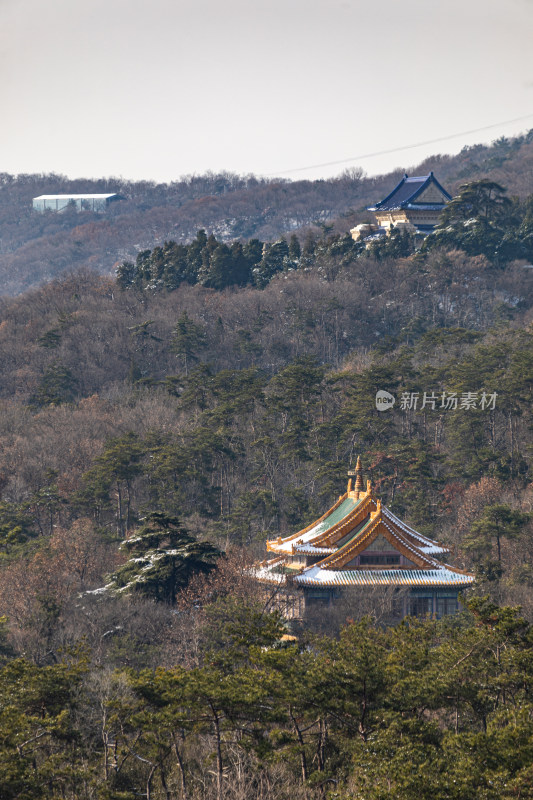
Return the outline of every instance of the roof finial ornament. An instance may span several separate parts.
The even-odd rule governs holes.
[[[376,503],[376,507],[374,511],[371,511],[370,516],[371,519],[374,520],[380,517],[382,508],[380,499],[377,499]]]
[[[362,468],[361,459],[359,455],[356,463],[355,474],[356,478],[354,488],[355,491],[363,491],[363,485]]]

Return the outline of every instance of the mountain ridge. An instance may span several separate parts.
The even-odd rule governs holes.
[[[121,260],[134,257],[137,251],[159,245],[170,239],[180,242],[190,241],[201,227],[224,241],[257,237],[270,242],[283,235],[312,228],[319,230],[325,226],[339,232],[345,232],[353,225],[368,218],[365,207],[390,190],[404,172],[400,169],[381,176],[369,177],[355,167],[330,180],[289,180],[235,175],[227,172],[188,176],[167,184],[159,184],[149,181],[130,182],[122,179],[68,179],[60,175],[18,175],[0,174],[0,292],[5,295],[15,295],[46,282],[71,269],[88,266],[108,275]],[[489,146],[479,145],[464,148],[457,156],[433,156],[411,169],[409,174],[426,174],[432,170],[453,194],[462,183],[484,177],[504,184],[512,195],[529,195],[533,174],[533,134],[532,130],[525,135],[511,139],[500,138]],[[88,212],[37,215],[31,208],[32,197],[45,193],[73,193],[117,191],[126,197],[104,216]]]

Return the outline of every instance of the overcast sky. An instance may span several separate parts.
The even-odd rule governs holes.
[[[58,172],[73,177],[117,177],[170,181],[182,175],[211,170],[313,178],[339,174],[345,167],[361,166],[369,175],[410,166],[431,153],[459,151],[463,146],[533,129],[533,0],[202,0],[0,0],[0,172]],[[370,158],[365,155],[446,137],[489,126],[497,126],[434,144]],[[345,164],[314,166],[345,159]]]

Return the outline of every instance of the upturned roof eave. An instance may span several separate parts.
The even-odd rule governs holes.
[[[426,180],[423,185],[418,188],[409,199],[409,202],[414,202],[419,195],[431,184],[434,184],[438,190],[442,192],[449,201],[453,198],[444,188],[435,177],[433,172],[430,172]]]
[[[411,526],[401,520],[387,507],[383,505],[383,514],[396,526],[408,536],[410,536],[420,542],[421,542],[421,547],[436,547],[434,554],[440,554],[449,553],[450,549],[441,545],[438,541],[429,538],[420,533]]]
[[[379,525],[383,526],[384,530],[383,534],[394,548],[407,558],[415,563],[421,569],[434,567],[439,564],[430,556],[421,552],[418,547],[405,539],[405,535],[391,519],[387,525],[383,508],[380,507],[376,515],[370,518],[365,526],[359,532],[354,539],[347,542],[333,554],[327,556],[317,564],[324,568],[338,564],[335,568],[342,570],[343,566],[361,553],[379,535]]]
[[[374,207],[368,207],[367,210],[371,211],[375,211],[377,210],[386,203],[398,192],[400,188],[404,185],[408,178],[407,174],[405,174],[400,181],[393,189],[383,200],[378,202]]]
[[[353,540],[349,541],[334,553],[324,553],[325,557],[317,563],[303,568],[299,577],[298,582],[305,580],[306,575],[311,574],[318,569],[335,573],[366,572],[360,568],[349,570],[343,569],[344,564],[348,563],[365,549],[379,534],[380,523],[384,527],[387,540],[407,558],[416,564],[419,572],[443,571],[467,576],[474,581],[474,577],[465,571],[443,564],[429,554],[423,552],[421,547],[408,540],[407,535],[423,541],[422,547],[432,544],[439,544],[413,530],[413,534],[402,530],[401,524],[396,524],[396,517],[385,507],[380,506],[376,515],[370,518]],[[462,585],[464,581],[458,578],[458,583]],[[376,569],[375,573],[384,572]],[[450,581],[445,581],[447,586]]]
[[[343,493],[338,499],[322,516],[299,531],[286,537],[271,540],[267,540],[267,550],[274,552],[287,553],[291,551],[291,545],[294,544],[301,538],[307,534],[314,528],[318,526],[328,518],[348,497],[347,493]]]
[[[431,184],[434,184],[444,195],[449,202],[452,197],[434,176],[432,171],[426,176],[409,178],[406,173],[401,180],[385,198],[373,206],[367,207],[367,210],[372,212],[400,210],[407,208],[409,204],[414,202],[419,195]],[[410,181],[419,181],[418,187],[413,190],[412,194],[405,198],[395,205],[391,205],[390,202],[403,186]],[[423,203],[418,207],[422,210]],[[447,203],[443,203],[443,208]]]
[[[273,553],[288,554],[296,552],[298,547],[304,545],[314,545],[330,537],[337,530],[348,524],[352,518],[357,516],[368,497],[368,493],[362,493],[362,496],[354,500],[351,493],[345,492],[334,505],[317,520],[305,528],[287,537],[267,541],[267,550]],[[321,530],[316,530],[331,517],[346,500],[353,500],[353,506],[347,511],[345,515]]]
[[[356,518],[369,501],[376,503],[373,497],[365,493],[365,497],[356,502],[353,508],[342,519],[307,539],[302,541],[303,530],[280,541],[270,540],[267,544],[269,552],[287,555],[298,552],[309,554],[312,547],[313,555],[323,554],[324,558],[319,563],[324,565],[329,561],[342,559],[343,554],[355,557],[361,549],[363,540],[367,540],[365,546],[369,544],[370,526],[374,531],[381,520],[390,535],[406,557],[420,561],[419,566],[427,567],[438,564],[432,556],[448,553],[449,549],[442,546],[436,541],[424,536],[410,526],[400,520],[385,506],[381,507],[378,517],[369,517],[366,522],[353,538],[346,541],[344,545],[335,549],[331,546],[335,543],[329,541],[336,529],[341,530],[349,524],[350,520]],[[346,493],[329,511],[313,524],[304,529],[308,534],[320,523],[326,521],[328,516],[338,507],[340,502],[348,498]],[[425,552],[425,548],[430,548],[430,552]]]
[[[325,569],[319,565],[314,566],[293,577],[297,585],[322,587],[339,586],[403,586],[409,588],[421,587],[432,588],[467,588],[473,584],[476,576],[462,571],[456,570],[448,565],[442,565],[438,568],[425,570],[421,569],[375,569],[331,570]]]

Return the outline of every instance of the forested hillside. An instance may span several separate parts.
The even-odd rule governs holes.
[[[88,266],[108,275],[116,263],[133,258],[137,251],[161,245],[169,239],[185,244],[193,239],[198,229],[205,229],[224,241],[258,239],[273,241],[281,235],[310,228],[319,234],[325,226],[333,225],[335,231],[342,233],[354,224],[368,218],[364,208],[389,192],[402,175],[403,168],[384,176],[368,178],[358,169],[347,171],[334,180],[290,181],[223,174],[185,177],[169,184],[133,183],[122,179],[72,180],[56,175],[0,175],[0,291],[5,294],[16,294],[53,278],[75,267]],[[463,183],[484,177],[506,186],[511,196],[524,197],[530,193],[533,170],[533,141],[531,133],[512,139],[499,139],[490,146],[467,147],[457,156],[437,156],[409,169],[410,174],[427,174],[432,168],[452,193]],[[118,191],[125,199],[115,204],[105,216],[91,213],[36,214],[31,209],[31,198],[41,194]]]
[[[3,300],[0,333],[3,414],[1,423],[2,525],[6,565],[33,551],[57,530],[82,524],[100,544],[111,548],[147,512],[154,510],[182,518],[186,526],[224,549],[228,543],[261,552],[265,540],[319,514],[343,487],[345,471],[355,454],[363,453],[367,469],[388,504],[425,531],[461,548],[462,563],[496,579],[497,593],[524,601],[529,609],[529,572],[523,557],[529,540],[522,529],[498,544],[501,563],[495,567],[495,535],[475,536],[470,530],[472,502],[477,510],[499,503],[528,512],[531,450],[532,336],[530,327],[532,271],[514,263],[502,270],[482,256],[467,257],[462,251],[434,251],[398,259],[367,255],[344,264],[342,254],[323,256],[319,266],[279,273],[261,290],[249,286],[219,291],[185,283],[172,292],[155,293],[121,288],[114,280],[80,272],[14,300]],[[392,412],[378,413],[373,399],[379,388],[393,393],[399,401]],[[475,396],[476,403],[455,408],[441,400],[451,394]],[[417,407],[409,407],[401,397],[417,396]],[[493,409],[481,397],[498,394]]]
[[[532,232],[531,197],[514,198],[483,175],[462,189],[433,237],[418,251],[403,234],[362,249],[340,230],[318,229],[271,242],[194,230],[189,242],[144,248],[135,243],[114,277],[81,268],[0,304],[0,764],[3,798],[83,800],[227,800],[236,798],[328,800],[449,797],[458,800],[529,797],[531,789],[531,652],[533,613],[533,353],[532,270],[527,264]],[[346,470],[358,455],[383,501],[404,520],[451,547],[455,564],[477,573],[462,614],[448,621],[412,620],[394,628],[385,628],[381,595],[353,594],[330,614],[288,628],[276,611],[276,594],[260,593],[249,571],[251,561],[264,557],[264,540],[299,528],[321,515],[346,487]],[[375,399],[379,389],[394,395],[394,408],[378,412]]]

